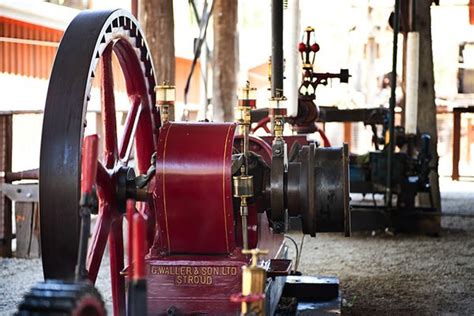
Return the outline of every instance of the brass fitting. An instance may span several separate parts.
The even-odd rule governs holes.
[[[253,176],[249,175],[241,175],[237,176],[233,176],[234,193],[234,197],[247,198],[252,197],[253,195]]]
[[[241,199],[240,204],[240,212],[242,223],[242,239],[243,249],[248,249],[248,222],[247,224],[248,209],[247,198],[253,197],[253,176],[244,174],[233,177],[234,197],[238,197]]]
[[[251,264],[247,266],[242,266],[242,293],[243,297],[252,295],[256,296],[260,295],[263,299],[251,302],[242,302],[241,311],[242,315],[252,314],[253,315],[265,315],[265,309],[264,294],[266,282],[266,271],[261,267],[257,266],[258,260],[260,255],[265,255],[269,253],[268,250],[261,250],[257,248],[256,249],[246,250],[242,250],[242,253],[248,255],[252,255]]]
[[[281,103],[287,100],[285,96],[280,95],[281,91],[277,96],[270,98],[270,115],[273,120],[273,131],[275,138],[282,138],[284,130],[284,118],[287,112],[285,107],[283,107]]]
[[[236,108],[236,122],[240,125],[250,126],[251,121],[251,117],[250,112],[251,110],[256,108],[256,88],[250,87],[250,83],[248,80],[245,87],[239,89],[238,96],[239,94],[238,104]]]
[[[159,106],[160,111],[160,115],[162,123],[162,125],[169,121],[169,108],[174,106],[175,100],[175,86],[171,85],[165,80],[162,84],[155,87],[156,99],[156,104],[158,108]]]
[[[249,144],[249,136],[251,121],[250,110],[256,107],[256,89],[251,87],[249,80],[244,88],[239,89],[239,100],[236,109],[236,119],[243,137],[242,148],[242,152],[244,159],[244,163],[241,168],[241,175],[233,177],[234,195],[236,197],[240,197],[240,212],[242,224],[242,243],[244,249],[248,249],[248,226],[247,221],[248,211],[247,198],[254,196],[253,195],[253,177],[248,174]]]

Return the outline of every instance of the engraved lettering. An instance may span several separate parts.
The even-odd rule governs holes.
[[[169,276],[174,278],[174,283],[177,285],[210,285],[214,284],[214,277],[221,277],[237,276],[240,270],[235,266],[207,266],[203,267],[193,266],[169,266],[165,265],[161,266],[157,265],[149,267],[151,274],[156,275]]]

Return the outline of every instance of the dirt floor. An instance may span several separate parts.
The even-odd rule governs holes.
[[[440,237],[392,235],[385,232],[363,233],[347,238],[334,234],[319,234],[317,238],[306,237],[299,270],[307,274],[332,275],[340,278],[343,301],[343,315],[371,315],[378,314],[401,315],[474,315],[474,182],[452,182],[443,178],[442,183],[443,208],[445,215],[442,219],[443,232]],[[39,260],[0,259],[0,315],[9,315],[13,313],[22,296],[29,287],[42,278],[41,264]],[[110,308],[111,295],[108,286],[108,270],[105,266],[99,275],[98,286]],[[292,235],[299,243],[302,236]]]

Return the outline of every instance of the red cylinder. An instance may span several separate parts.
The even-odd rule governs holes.
[[[96,181],[96,176],[98,160],[98,135],[91,135],[84,138],[82,152],[82,161],[81,168],[82,166],[81,189],[81,194],[88,194],[92,193],[92,188]]]
[[[146,235],[146,228],[145,221],[142,216],[138,213],[133,215],[133,224],[132,233],[133,239],[132,246],[133,262],[132,279],[136,281],[141,280],[146,278],[146,273],[145,258],[147,246]]]
[[[128,226],[128,237],[127,235],[128,241],[128,267],[129,271],[132,271],[133,267],[133,225],[134,227],[133,220],[133,216],[135,212],[135,201],[131,199],[130,199],[128,200],[127,201],[126,211],[126,215]]]

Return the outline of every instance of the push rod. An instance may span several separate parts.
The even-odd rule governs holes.
[[[283,0],[272,0],[272,5],[271,9],[272,13],[272,51],[271,74],[271,93],[272,97],[278,97],[283,95]]]
[[[400,0],[395,0],[395,6],[393,26],[393,54],[392,63],[391,90],[390,102],[389,121],[389,140],[387,156],[387,164],[386,205],[389,210],[392,208],[392,175],[393,171],[392,167],[395,144],[394,126],[396,99],[397,73],[397,62],[398,40],[399,27],[400,13]]]

